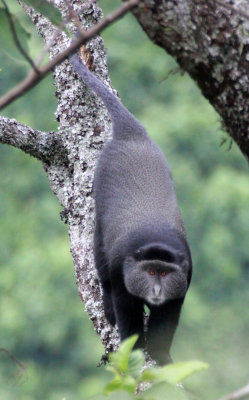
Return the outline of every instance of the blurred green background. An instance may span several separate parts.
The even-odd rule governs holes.
[[[227,138],[217,115],[187,75],[167,74],[176,67],[174,60],[149,41],[133,17],[127,16],[104,32],[105,45],[108,49],[108,62],[113,85],[119,92],[124,103],[144,125],[164,151],[171,166],[192,252],[194,269],[192,283],[186,299],[172,350],[173,360],[178,361],[197,359],[210,363],[210,369],[189,379],[186,385],[202,399],[214,399],[246,383],[249,375],[249,292],[248,288],[249,270],[248,228],[249,217],[248,204],[249,192],[247,163],[235,145],[229,151],[230,139],[220,146],[222,139]],[[1,144],[0,152],[0,347],[8,350],[25,365],[25,372],[19,377],[19,369],[4,352],[0,352],[0,399],[9,400],[58,399],[76,400],[89,398],[92,394],[100,392],[109,376],[103,368],[96,368],[102,353],[102,346],[89,321],[77,292],[66,226],[60,220],[59,214],[61,210],[57,200],[50,190],[48,181],[40,163],[18,150]],[[23,97],[4,110],[2,114],[42,130],[55,130],[57,126],[54,116],[56,105],[51,75]],[[28,67],[20,55],[11,59],[1,47],[1,94],[25,77]],[[36,34],[29,41],[30,54],[34,57],[38,55],[43,43]],[[113,0],[101,0],[100,4],[106,13],[120,3]],[[27,30],[32,31],[32,26],[26,17],[22,16]],[[17,11],[12,0],[9,4]]]

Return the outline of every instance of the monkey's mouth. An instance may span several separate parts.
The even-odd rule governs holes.
[[[162,298],[160,297],[153,297],[149,299],[149,302],[153,305],[159,305],[163,303]]]

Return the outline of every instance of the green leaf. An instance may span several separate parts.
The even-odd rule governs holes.
[[[145,313],[149,316],[151,311],[150,310],[148,306],[146,305],[145,304],[144,309]]]
[[[38,12],[50,20],[54,25],[59,26],[62,24],[62,17],[60,13],[57,8],[55,8],[52,4],[47,2],[46,0],[23,0],[27,5],[32,7]]]
[[[119,390],[112,393],[107,397],[108,400],[134,400],[134,395],[132,395],[126,391],[123,390]],[[106,397],[104,398],[106,399]]]
[[[154,384],[148,389],[143,392],[141,400],[157,400],[161,399],[170,400],[186,400],[187,398],[185,391],[177,387],[167,383],[163,382],[160,383]]]
[[[130,355],[128,362],[128,374],[136,378],[138,377],[144,364],[144,360],[145,360],[144,354],[142,350],[141,350],[138,349],[131,352]]]
[[[13,59],[19,59],[23,60],[23,56],[17,46],[14,40],[13,36],[6,11],[0,7],[0,50],[2,51]],[[15,15],[11,14],[17,36],[23,48],[27,53],[28,49],[28,39],[30,36],[28,32],[24,29],[20,22]]]
[[[119,376],[115,376],[114,379],[109,382],[106,386],[104,391],[105,395],[107,395],[114,391],[121,390],[122,386],[122,376],[118,375]]]
[[[199,371],[204,370],[208,368],[208,364],[202,362],[196,361],[192,361],[188,362],[182,362],[171,364],[161,368],[152,367],[145,370],[142,375],[140,379],[141,381],[156,382],[161,382],[165,381],[172,384],[176,384],[180,382],[187,377]]]
[[[115,376],[113,380],[106,385],[104,392],[107,396],[108,395],[113,392],[120,390],[124,390],[128,392],[133,394],[135,391],[136,387],[136,383],[135,379],[130,376],[126,376],[124,377],[120,375],[119,376]]]
[[[116,369],[122,373],[124,373],[128,371],[128,363],[131,351],[134,346],[134,345],[138,338],[138,335],[134,335],[129,338],[123,341],[120,346],[118,350],[114,353],[110,353],[110,360],[112,364]]]

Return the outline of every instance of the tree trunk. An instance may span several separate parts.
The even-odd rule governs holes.
[[[104,316],[99,283],[93,260],[94,203],[92,185],[95,164],[103,145],[111,134],[111,124],[109,116],[103,104],[92,92],[88,90],[73,72],[70,63],[66,61],[56,68],[54,76],[56,84],[56,94],[58,101],[57,112],[56,116],[60,124],[59,131],[63,141],[63,147],[67,149],[68,159],[67,165],[44,165],[52,188],[64,208],[62,215],[69,223],[69,233],[71,244],[71,251],[73,258],[78,290],[86,311],[93,322],[94,326],[104,345],[107,352],[116,348],[119,342],[117,331],[108,324]],[[98,37],[87,44],[91,66],[100,79],[109,85],[104,45],[102,39]],[[82,1],[74,2],[74,9],[81,17],[83,26],[87,28],[96,23],[102,16],[102,12],[94,2],[85,3],[82,8]],[[51,51],[51,57],[69,45],[68,40],[61,37]],[[39,23],[35,23],[38,30],[44,37],[47,43],[51,39],[51,35],[47,35],[47,27],[43,26],[42,18]],[[65,16],[64,1],[56,2],[60,4],[63,13]]]

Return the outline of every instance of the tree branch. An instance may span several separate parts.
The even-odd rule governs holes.
[[[33,60],[31,59],[22,46],[19,40],[14,24],[11,13],[10,12],[7,4],[5,0],[1,0],[4,6],[7,16],[14,41],[16,44],[16,45],[20,52],[31,66],[36,72],[38,75],[39,73],[39,72]]]
[[[225,396],[219,399],[220,400],[238,400],[242,399],[249,398],[249,382],[247,385]]]
[[[0,352],[4,353],[20,368],[19,377],[21,377],[25,371],[26,368],[25,368],[24,364],[17,359],[11,352],[6,349],[2,348],[0,348]]]
[[[58,134],[54,132],[45,133],[31,128],[25,125],[20,123],[13,119],[9,119],[4,117],[0,117],[0,143],[7,144],[20,149],[23,151],[50,165],[57,156],[62,162],[66,160],[66,152],[61,142],[60,138]]]
[[[133,8],[139,3],[139,0],[129,0],[90,29],[84,32],[80,31],[78,37],[66,50],[59,54],[54,58],[48,64],[44,66],[39,69],[39,74],[36,70],[32,69],[24,80],[19,84],[2,97],[0,99],[0,110],[2,109],[19,97],[21,96],[43,79],[48,73],[54,69],[54,67],[64,61],[67,57],[73,53],[83,44],[101,32],[108,26],[120,18]]]
[[[183,70],[187,71],[200,88],[202,92],[222,118],[222,122],[227,131],[236,142],[245,156],[249,159],[249,99],[248,95],[249,79],[249,47],[248,24],[248,0],[233,0],[233,5],[227,0],[179,0],[160,2],[153,0],[144,0],[132,11],[152,41],[162,47],[174,57]]]

